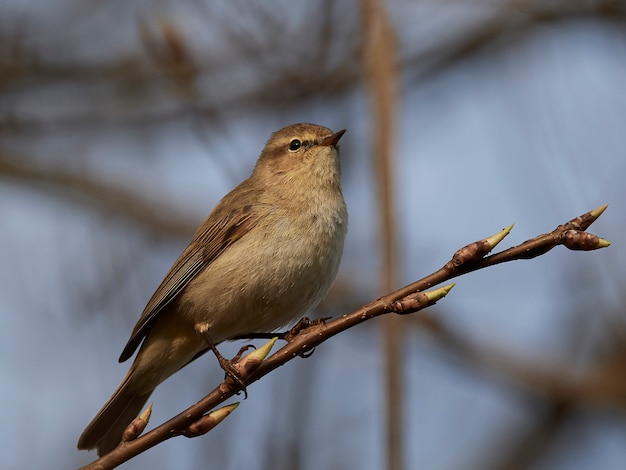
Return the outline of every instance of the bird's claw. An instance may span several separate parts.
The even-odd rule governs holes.
[[[225,373],[225,380],[227,381],[230,379],[240,390],[244,392],[244,399],[247,399],[248,396],[247,391],[247,387],[245,382],[241,376],[240,372],[236,365],[242,353],[249,348],[245,347],[231,360],[229,360],[221,356],[217,358],[221,367]]]

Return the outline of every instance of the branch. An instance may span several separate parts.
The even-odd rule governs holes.
[[[239,2],[229,2],[230,8],[217,15],[210,10],[206,15],[216,33],[221,34],[221,41],[233,48],[223,57],[210,53],[202,54],[202,58],[176,56],[185,53],[180,47],[194,48],[179,42],[172,22],[159,30],[155,27],[148,38],[149,57],[139,51],[106,62],[88,63],[56,56],[52,52],[64,49],[65,43],[55,43],[55,49],[28,47],[32,38],[18,34],[0,34],[0,83],[3,91],[26,93],[56,82],[86,85],[100,91],[104,83],[111,85],[112,95],[102,106],[100,98],[76,86],[71,96],[80,101],[94,101],[93,105],[83,112],[73,108],[71,113],[56,111],[52,117],[5,111],[0,116],[0,134],[15,131],[37,135],[67,129],[77,132],[86,127],[113,126],[124,129],[162,122],[171,122],[196,112],[204,117],[220,115],[222,110],[246,106],[276,109],[300,104],[313,94],[333,97],[357,88],[362,80],[356,53],[358,45],[356,33],[345,18],[354,12],[346,8],[320,9],[323,13],[311,11],[308,16],[316,18],[317,22],[307,21],[306,26],[317,24],[322,16],[334,14],[321,29],[300,31],[297,42],[307,47],[294,52],[291,36],[285,41],[281,28],[266,26],[283,23],[267,8],[255,8],[255,16],[265,27],[257,32],[250,32],[248,25],[242,25]],[[533,0],[514,0],[495,2],[488,0],[477,4],[484,17],[467,21],[446,23],[447,34],[433,43],[407,48],[397,60],[405,84],[423,83],[493,44],[501,46],[507,39],[545,23],[573,19],[598,19],[623,22],[626,8],[621,0],[571,0],[567,2],[544,2]],[[242,63],[254,63],[254,69],[263,72],[252,87],[233,79],[224,83],[219,93],[200,92],[192,106],[168,105],[163,100],[161,84],[187,82],[193,74],[199,83],[210,89],[215,71],[227,71],[230,78]],[[331,39],[335,54],[330,61],[326,52]],[[303,55],[314,59],[301,60]],[[117,107],[109,106],[114,99]]]
[[[388,292],[397,285],[398,262],[397,223],[395,223],[393,173],[394,133],[398,99],[398,45],[394,30],[384,0],[361,0],[360,5],[362,21],[362,57],[364,76],[371,102],[371,127],[374,171],[376,175],[379,205],[380,275],[380,292]],[[381,326],[384,349],[386,438],[385,443],[385,467],[389,470],[399,470],[404,467],[403,430],[404,401],[402,392],[404,388],[401,357],[404,346],[404,330],[399,317],[387,316]]]
[[[94,206],[106,213],[140,226],[152,232],[174,237],[187,237],[194,232],[197,222],[181,214],[181,210],[172,206],[168,207],[163,201],[155,201],[117,183],[102,181],[87,173],[78,173],[58,168],[30,163],[28,158],[20,154],[13,154],[0,149],[0,179],[14,180],[21,184],[28,184],[36,188],[48,187],[58,195],[72,202]]]
[[[437,271],[415,282],[388,294],[348,314],[327,322],[323,320],[310,322],[304,319],[284,336],[288,343],[268,358],[264,360],[276,340],[271,341],[258,350],[249,354],[234,366],[238,368],[242,379],[248,386],[298,356],[306,356],[317,346],[336,335],[370,319],[390,313],[403,314],[414,313],[433,304],[448,293],[452,284],[428,293],[423,291],[433,286],[476,270],[519,259],[531,259],[544,254],[560,244],[572,250],[592,250],[609,246],[611,242],[584,231],[607,209],[605,205],[556,227],[553,231],[540,235],[521,244],[490,256],[485,256],[511,232],[512,224],[494,235],[470,244],[457,251],[449,262]],[[204,398],[186,410],[142,436],[138,437],[147,424],[149,412],[145,412],[131,424],[125,433],[125,440],[114,450],[84,467],[83,470],[97,470],[111,469],[165,440],[177,436],[195,437],[206,433],[221,421],[234,409],[233,405],[209,412],[239,391],[233,380],[227,378]],[[246,338],[263,336],[250,333]]]

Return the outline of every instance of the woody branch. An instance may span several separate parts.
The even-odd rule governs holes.
[[[287,342],[282,348],[266,358],[277,339],[272,340],[259,349],[247,355],[235,365],[246,385],[250,385],[296,357],[307,355],[314,348],[336,335],[370,319],[390,313],[403,314],[415,313],[433,304],[447,294],[454,285],[450,285],[428,292],[424,290],[470,272],[490,267],[501,263],[523,259],[531,259],[542,255],[559,245],[575,250],[588,251],[609,246],[609,241],[585,231],[607,209],[605,205],[558,226],[551,232],[539,235],[518,245],[497,253],[487,256],[511,231],[512,226],[507,227],[496,234],[465,246],[457,251],[443,267],[427,276],[380,298],[350,313],[329,321],[304,321],[282,336]],[[83,470],[99,470],[112,469],[161,442],[176,436],[196,437],[205,434],[222,421],[236,408],[237,404],[231,405],[212,411],[238,392],[238,386],[228,377],[200,401],[144,435],[140,435],[148,423],[151,406],[129,425],[119,446],[97,460],[83,467]],[[251,334],[245,338],[268,336]]]

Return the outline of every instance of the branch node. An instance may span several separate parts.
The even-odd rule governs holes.
[[[413,313],[434,304],[439,300],[447,295],[447,294],[455,285],[454,283],[428,292],[417,292],[409,295],[392,303],[388,306],[388,310],[401,315]]]
[[[493,235],[467,245],[458,250],[453,256],[451,261],[452,267],[457,268],[465,264],[478,261],[488,254],[494,248],[510,233],[514,225],[512,224]]]
[[[224,420],[233,411],[239,406],[239,402],[229,405],[223,407],[208,414],[203,416],[183,430],[180,434],[188,438],[191,438],[204,435]]]
[[[242,359],[237,364],[249,375],[256,369],[269,354],[279,337],[274,337],[269,341],[259,348],[248,354]]]
[[[605,211],[608,205],[606,204],[584,214],[569,221],[565,225],[566,230],[574,229],[575,230],[584,231]]]
[[[152,409],[152,403],[150,403],[144,411],[127,426],[123,432],[121,442],[128,442],[133,440],[137,438],[143,431],[147,425],[149,421],[151,415]]]
[[[587,232],[572,230],[568,230],[563,233],[561,240],[562,244],[571,250],[576,250],[589,251],[607,247],[612,243],[605,239]]]

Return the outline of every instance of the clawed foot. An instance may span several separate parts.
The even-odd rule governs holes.
[[[333,317],[325,317],[317,319],[311,320],[304,316],[301,320],[288,331],[284,333],[282,339],[288,342],[290,342],[301,332],[309,328],[319,325],[325,325],[326,321]],[[311,356],[315,350],[314,347],[307,352],[303,352],[298,355],[303,358],[307,358]]]
[[[304,317],[296,323],[290,330],[284,333],[279,337],[285,341],[289,342],[298,334],[302,331],[306,329],[314,326],[321,325],[325,324],[327,320],[331,319],[333,317],[325,317],[317,319],[311,320],[307,317]]]
[[[235,383],[244,394],[245,399],[247,399],[247,389],[246,384],[242,377],[240,372],[236,365],[245,351],[255,346],[251,345],[246,345],[242,347],[232,360],[224,358],[218,350],[208,334],[209,328],[206,323],[201,323],[195,326],[196,331],[204,340],[209,348],[217,358],[218,362],[225,373],[226,380],[229,379]]]
[[[274,332],[270,333],[260,332],[255,332],[239,335],[229,338],[231,340],[260,339],[271,339],[275,337],[288,342],[292,341],[295,336],[302,331],[310,327],[327,323],[325,322],[333,317],[325,317],[313,320],[306,317],[303,317],[296,325],[286,332]]]
[[[244,398],[247,399],[247,387],[245,382],[242,378],[238,369],[235,364],[238,362],[241,355],[248,347],[243,347],[240,351],[234,358],[230,360],[223,357],[216,349],[213,351],[216,356],[221,367],[224,371],[226,380],[230,379],[238,386],[240,390],[244,392]]]
[[[252,345],[253,344],[249,344],[241,347],[237,354],[230,360],[230,362],[235,363],[239,362],[241,358],[243,355],[243,353],[250,349],[256,349],[256,346]]]
[[[245,351],[255,346],[251,345],[247,345],[241,348],[237,355],[232,360],[228,360],[221,356],[211,341],[207,334],[208,328],[205,324],[200,324],[196,326],[196,330],[203,338],[218,359],[221,367],[226,372],[226,376],[232,380],[243,390],[247,399],[246,386],[240,375],[239,371],[234,364],[238,362]],[[229,338],[232,340],[258,338],[270,339],[276,337],[289,343],[301,332],[311,327],[324,324],[333,317],[325,317],[312,320],[304,316],[289,330],[285,332],[269,333],[249,333]],[[301,353],[300,357],[306,358],[313,354],[314,348],[309,351]]]

